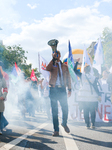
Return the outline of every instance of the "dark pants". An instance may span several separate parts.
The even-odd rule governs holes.
[[[67,99],[67,95],[65,87],[60,88],[56,87],[50,87],[50,93],[51,107],[52,111],[53,123],[54,131],[59,131],[59,127],[58,114],[58,102],[59,100],[62,110],[62,122],[63,126],[66,126],[68,117],[68,106]]]
[[[91,122],[94,127],[95,123],[96,113],[97,106],[98,108],[98,103],[96,102],[83,102],[83,104],[84,116],[85,122],[89,128],[90,124],[90,120],[89,115],[90,112],[91,118]]]
[[[0,112],[0,130],[1,130],[7,126],[8,125],[8,121],[6,119],[3,114],[3,112]]]

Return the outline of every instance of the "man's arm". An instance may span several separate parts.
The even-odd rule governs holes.
[[[74,72],[75,72],[77,76],[81,78],[82,73],[77,70],[77,66],[80,59],[77,59],[77,61],[74,67]]]
[[[57,60],[56,57],[57,53],[54,53],[53,56],[53,58],[47,66],[46,69],[47,71],[51,71],[53,66],[54,65],[56,60]]]
[[[52,59],[46,67],[46,70],[49,71],[51,71],[53,66],[53,62]]]

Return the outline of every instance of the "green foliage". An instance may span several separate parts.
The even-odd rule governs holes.
[[[36,68],[34,70],[36,77],[40,78],[41,73],[37,71],[39,70]]]
[[[103,46],[104,55],[105,63],[109,65],[109,68],[112,64],[112,30],[106,27],[106,29],[105,27],[102,35],[102,38],[103,42],[102,40]]]
[[[29,66],[26,62],[27,60],[27,56],[26,58],[25,53],[29,53],[27,51],[25,52],[20,45],[16,46],[17,45],[11,46],[6,47],[2,45],[0,45],[0,59],[4,64],[4,69],[8,70],[7,71],[7,72],[11,72],[13,67],[14,67],[15,63],[16,62],[19,68],[25,73],[25,77],[30,77],[31,73],[32,64],[29,64]],[[36,73],[34,74],[38,77],[36,78],[40,77],[40,73],[38,71],[36,67],[34,70]]]

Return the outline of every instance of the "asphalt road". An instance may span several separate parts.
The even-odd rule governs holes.
[[[19,112],[15,112],[9,119],[8,117],[9,124],[6,131],[3,131],[3,135],[0,135],[0,150],[51,150],[112,150],[112,122],[108,123],[100,122],[101,123],[96,122],[96,128],[95,130],[91,129],[86,129],[85,124],[84,122],[78,122],[71,120],[68,121],[68,125],[70,129],[70,134],[67,134],[64,130],[60,125],[60,136],[58,137],[53,137],[52,134],[53,131],[52,120],[48,120],[46,114],[44,113],[36,113],[35,117],[29,117],[27,114],[25,119],[22,118]],[[61,117],[60,119],[60,123],[61,125]]]

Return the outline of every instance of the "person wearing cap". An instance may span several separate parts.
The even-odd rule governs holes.
[[[8,91],[5,79],[3,77],[3,72],[2,67],[3,63],[0,62],[0,134],[2,134],[2,130],[8,123],[3,114],[5,107],[4,101],[6,98]]]
[[[80,82],[80,88],[78,94],[78,99],[79,109],[84,111],[84,118],[86,125],[87,129],[91,128],[90,127],[90,121],[89,114],[90,112],[91,116],[92,129],[95,129],[95,123],[96,111],[98,107],[98,100],[101,100],[100,94],[97,86],[97,79],[96,80],[95,76],[91,75],[91,67],[87,64],[85,64],[84,71],[84,73],[79,72],[77,69],[78,62],[80,61],[80,58],[78,58],[75,65],[74,70],[74,71],[78,77],[79,77],[81,81]],[[93,86],[93,85],[96,85],[95,89]]]
[[[59,129],[58,112],[58,102],[59,100],[62,110],[62,124],[61,124],[64,129],[68,134],[70,131],[67,125],[68,113],[68,109],[67,96],[66,87],[68,91],[68,98],[71,94],[71,81],[69,72],[68,67],[67,65],[62,63],[60,59],[61,55],[60,51],[58,51],[53,53],[53,58],[46,67],[46,70],[50,72],[50,77],[49,81],[50,93],[49,97],[50,97],[52,113],[53,125],[54,129],[53,136],[59,136]]]

